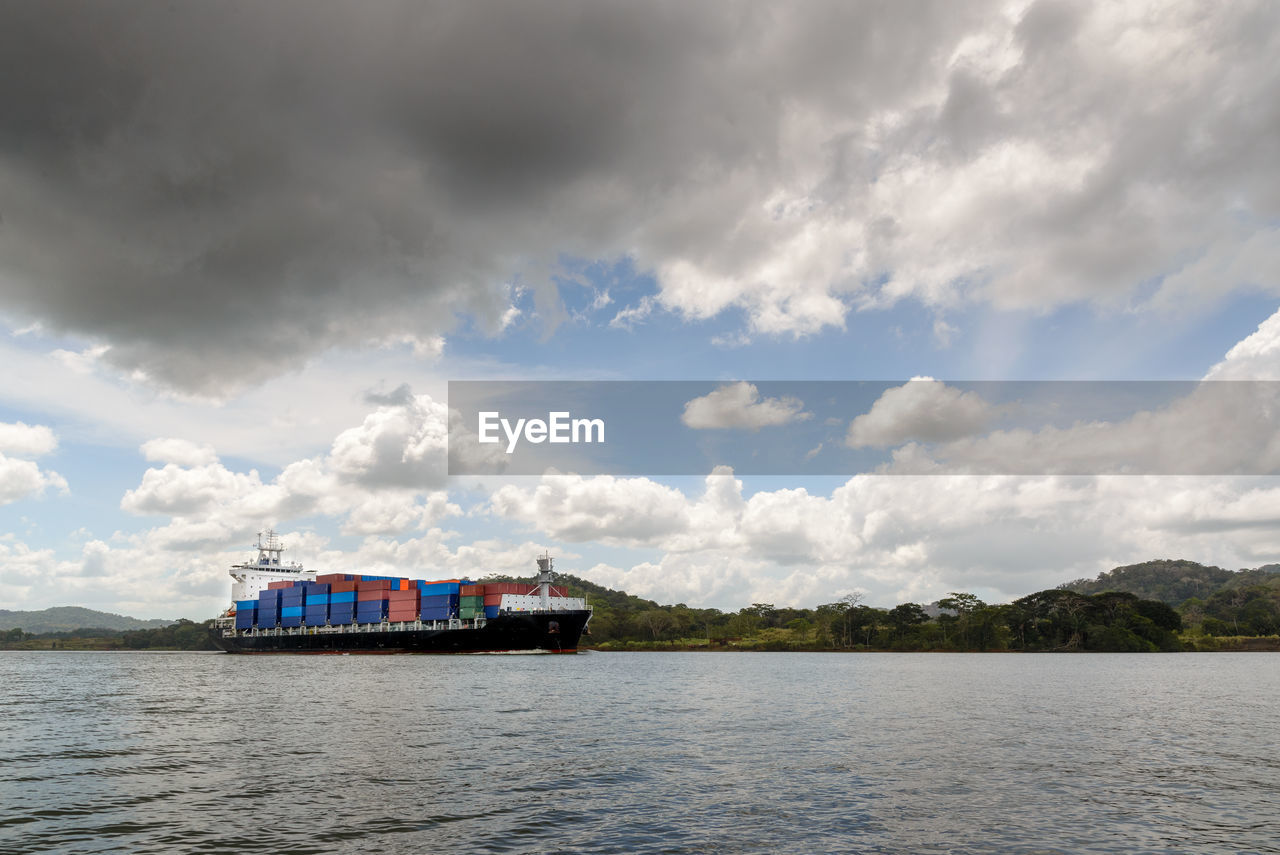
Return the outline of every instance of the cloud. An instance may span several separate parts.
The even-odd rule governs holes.
[[[692,399],[685,404],[681,420],[687,426],[694,429],[740,429],[757,430],[763,427],[779,426],[809,419],[813,414],[803,411],[804,402],[792,397],[762,399],[756,385],[743,381],[731,384],[722,386],[705,396]]]
[[[405,396],[398,396],[405,403],[383,405],[366,417],[362,425],[344,431],[334,440],[327,463],[332,471],[367,488],[394,487],[425,489],[443,487],[447,480],[448,412],[446,405],[433,401],[428,395],[417,395],[405,400]]]
[[[850,425],[845,442],[851,448],[898,446],[911,440],[936,442],[956,439],[984,430],[1001,411],[971,391],[963,392],[930,377],[916,377],[904,385],[887,389],[874,403],[869,412],[855,418]]]
[[[1232,347],[1223,358],[1207,372],[1205,379],[1210,381],[1229,380],[1244,380],[1275,381],[1280,380],[1280,310],[1261,323],[1256,331]]]
[[[57,439],[52,430],[44,425],[28,425],[22,422],[10,423],[0,423],[0,505],[9,504],[28,497],[41,495],[46,489],[57,489],[64,493],[68,491],[67,481],[55,471],[41,469],[34,461],[6,456],[10,454],[22,457],[37,457],[51,453],[57,448]]]
[[[157,533],[169,549],[219,547],[236,538],[244,537],[264,526],[315,515],[341,518],[344,533],[358,535],[395,534],[428,528],[442,519],[462,512],[442,491],[447,480],[445,454],[446,408],[426,395],[404,394],[399,405],[381,405],[358,426],[339,433],[326,454],[287,464],[275,479],[266,483],[257,471],[235,472],[223,465],[209,449],[171,440],[155,440],[143,446],[149,458],[167,461],[163,467],[147,469],[138,486],[124,493],[120,508],[132,514],[171,518]]]
[[[147,461],[156,461],[190,467],[205,466],[216,461],[216,451],[211,445],[194,443],[187,440],[176,438],[157,438],[145,442],[140,449]]]
[[[619,479],[609,476],[586,478],[576,475],[545,476],[536,488],[529,490],[510,485],[499,487],[490,498],[489,507],[494,514],[533,524],[555,538],[578,542],[598,540],[609,544],[634,545],[652,542],[655,537],[672,535],[688,528],[688,502],[680,491],[646,479]]]
[[[404,406],[410,404],[413,400],[412,388],[407,383],[403,383],[387,394],[370,391],[366,392],[364,396],[365,402],[376,406]]]
[[[38,465],[32,461],[10,458],[0,453],[0,505],[12,503],[24,498],[41,495],[48,488],[57,489],[65,493],[69,489],[66,480],[54,471],[40,469]]]
[[[497,335],[511,307],[507,284],[517,278],[532,286],[534,311],[549,327],[565,316],[552,281],[558,258],[630,259],[659,282],[652,306],[692,320],[740,312],[746,333],[794,336],[845,326],[849,313],[912,298],[937,309],[975,303],[1040,309],[1081,300],[1112,308],[1182,306],[1182,294],[1211,298],[1242,289],[1276,293],[1274,224],[1280,208],[1277,6],[1267,3],[1124,5],[933,3],[908,7],[812,2],[782,14],[755,4],[380,4],[370,10],[332,2],[171,4],[142,0],[123,16],[105,8],[82,10],[70,21],[57,4],[30,4],[7,17],[0,48],[16,72],[0,83],[8,121],[0,194],[7,201],[0,250],[6,314],[88,340],[86,354],[150,382],[215,397],[296,369],[325,349],[417,341],[426,356],[460,320]]]
[[[40,456],[51,453],[57,448],[57,440],[52,430],[44,425],[28,425],[22,422],[15,423],[0,423],[0,452],[25,456]]]
[[[1280,383],[1221,383],[1205,382],[1165,406],[1139,411],[1126,418],[1113,420],[1081,420],[1067,427],[1016,428],[924,446],[913,442],[894,450],[892,463],[881,471],[892,473],[1098,474],[1201,475],[1280,475],[1280,443],[1276,430],[1276,415],[1280,410]]]
[[[608,325],[613,328],[631,330],[637,325],[642,323],[651,315],[655,308],[657,302],[653,296],[644,296],[633,306],[619,310]]]
[[[34,549],[17,539],[0,540],[0,600],[10,607],[37,609],[70,603],[141,617],[206,619],[229,605],[230,580],[226,568],[251,556],[252,531],[233,534],[222,544],[194,549],[173,540],[169,531],[161,528],[130,535],[86,542],[78,553],[62,558],[50,549]],[[481,540],[451,545],[453,534],[434,527],[417,536],[395,539],[372,534],[346,549],[313,532],[284,528],[279,532],[288,549],[285,560],[297,560],[315,572],[361,572],[383,575],[406,575],[427,579],[450,577],[481,578],[491,573],[530,575],[545,545],[528,541]],[[561,551],[558,557],[571,562],[577,556],[571,551]]]
[[[506,487],[491,509],[500,516],[518,520],[546,536],[574,543],[598,542],[660,552],[630,565],[598,564],[580,574],[595,581],[658,600],[737,609],[752,601],[811,607],[855,590],[867,593],[873,603],[889,605],[906,600],[927,602],[953,590],[973,590],[990,601],[1006,600],[1119,565],[1159,557],[1184,557],[1228,567],[1253,566],[1280,558],[1280,540],[1272,523],[1280,513],[1280,490],[1271,479],[1186,477],[854,476],[824,495],[793,488],[744,493],[741,481],[722,469],[707,479],[702,495],[689,495],[646,480],[547,475],[535,488]],[[637,518],[655,512],[669,523],[646,528]],[[602,503],[605,513],[591,514]]]

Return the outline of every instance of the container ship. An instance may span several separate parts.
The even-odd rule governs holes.
[[[259,534],[257,562],[231,566],[233,606],[216,619],[211,633],[215,644],[228,653],[575,653],[592,614],[584,599],[569,597],[566,588],[554,585],[553,561],[549,554],[537,559],[539,573],[534,583],[476,582],[465,579],[426,580],[403,577],[334,573],[322,575],[307,572],[300,564],[280,562],[284,548],[274,531]]]

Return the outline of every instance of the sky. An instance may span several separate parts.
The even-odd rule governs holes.
[[[1280,404],[1267,381],[1280,380],[1280,12],[1276,3],[968,3],[277,2],[0,3],[0,609],[79,605],[143,617],[207,619],[229,604],[228,564],[252,556],[257,532],[274,527],[307,569],[445,578],[528,572],[545,549],[562,570],[652,599],[732,610],[756,602],[812,607],[857,591],[880,606],[970,591],[995,603],[1134,561],[1178,557],[1236,569],[1280,561],[1280,450],[1270,423]],[[699,381],[661,430],[699,441],[710,456],[680,470],[450,474],[449,382],[478,381]],[[1117,383],[1187,381],[1177,394],[1120,412],[1010,425],[1009,402],[983,392],[1007,381]],[[799,436],[822,443],[807,465],[759,472],[716,456],[719,441],[771,448]],[[859,411],[830,412],[809,394],[817,380],[878,383]],[[822,462],[851,449],[879,456],[865,472]]]

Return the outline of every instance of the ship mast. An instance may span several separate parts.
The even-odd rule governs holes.
[[[550,586],[555,580],[556,575],[553,566],[553,561],[548,552],[536,560],[540,571],[537,578],[540,601],[540,608],[545,611],[550,609]]]
[[[258,533],[258,541],[256,545],[259,553],[258,560],[258,566],[269,567],[281,567],[281,554],[285,548],[274,529],[268,529]]]

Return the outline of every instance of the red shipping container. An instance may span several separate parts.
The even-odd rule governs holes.
[[[419,611],[415,609],[406,609],[401,611],[389,611],[387,620],[390,622],[398,622],[415,621],[419,619]]]
[[[358,583],[354,581],[341,581],[330,583],[330,589],[331,593],[348,592],[352,592],[356,591]]]
[[[362,602],[384,600],[388,599],[387,595],[389,592],[382,590],[361,590],[357,592],[357,601]]]
[[[315,581],[318,583],[331,583],[348,581],[345,574],[337,573],[328,574],[318,575]]]
[[[489,593],[484,595],[484,606],[497,606],[501,605],[503,594],[495,594]]]
[[[472,585],[462,585],[460,589],[461,593],[461,596],[483,596],[485,592],[485,585],[481,584],[474,584]]]
[[[368,591],[389,591],[392,583],[388,580],[362,580],[357,583],[356,590],[361,592]]]
[[[277,581],[269,582],[267,587],[271,590],[287,588],[292,587],[292,581],[284,580],[286,581]]]
[[[411,590],[392,591],[388,592],[388,598],[392,600],[416,600],[420,595],[419,590],[415,588]]]

